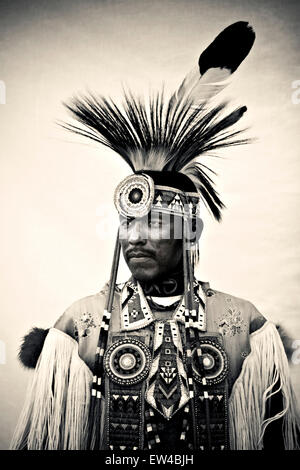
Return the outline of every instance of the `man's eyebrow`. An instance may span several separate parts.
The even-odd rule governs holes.
[[[134,217],[130,217],[121,215],[119,220],[121,221],[119,222],[130,221],[131,221],[135,219]]]

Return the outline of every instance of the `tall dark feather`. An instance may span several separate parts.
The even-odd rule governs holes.
[[[253,45],[255,38],[255,34],[251,26],[246,21],[239,21],[225,28],[202,53],[199,58],[199,64],[200,74],[203,75],[209,68],[226,68],[232,73],[238,68],[241,63],[249,53]]]
[[[234,71],[238,68],[249,53],[253,45],[255,38],[255,34],[251,26],[246,21],[239,21],[225,28],[201,54],[198,62],[198,66],[194,67],[185,77],[178,89],[172,96],[173,101],[188,99],[196,105],[202,102],[207,102],[225,88],[229,84],[229,80]]]

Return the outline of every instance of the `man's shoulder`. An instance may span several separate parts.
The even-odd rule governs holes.
[[[58,319],[54,325],[54,327],[68,333],[72,336],[74,336],[74,326],[77,322],[82,316],[87,315],[93,319],[99,318],[102,316],[105,306],[105,302],[109,288],[108,283],[106,283],[101,290],[93,294],[88,295],[80,298],[73,302],[63,313]]]
[[[94,294],[88,295],[77,300],[70,305],[69,309],[74,310],[79,310],[89,307],[93,309],[98,307],[103,308],[106,299],[109,292],[109,283],[107,282],[99,291]],[[124,287],[125,283],[121,283],[115,285],[114,299],[118,299],[123,287]]]
[[[76,334],[80,321],[94,325],[100,321],[104,309],[106,296],[108,292],[108,284],[104,284],[106,285],[97,293],[80,298],[72,303],[63,313],[54,324],[54,329],[59,330],[76,340],[78,339]],[[46,329],[34,327],[24,336],[20,349],[19,358],[21,362],[25,367],[34,368],[42,350],[42,349],[50,328]]]
[[[82,310],[87,308],[94,309],[98,307],[102,307],[103,303],[105,300],[108,290],[108,285],[106,284],[101,290],[93,294],[88,295],[80,298],[76,300],[72,303],[70,305],[66,310],[65,313],[71,314]]]
[[[250,326],[249,327],[250,332],[253,332],[260,328],[267,320],[260,312],[252,302],[244,298],[231,294],[221,291],[210,286],[209,282],[203,282],[199,281],[206,296],[219,312],[225,310],[233,315],[240,313]]]
[[[205,282],[199,281],[204,292],[207,298],[208,297],[213,297],[221,301],[225,301],[229,302],[232,301],[238,304],[249,307],[250,308],[254,307],[253,303],[250,301],[241,297],[219,290],[210,285],[208,282]]]

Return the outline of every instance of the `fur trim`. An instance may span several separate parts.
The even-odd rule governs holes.
[[[30,368],[35,368],[39,357],[41,352],[43,348],[44,342],[48,333],[49,329],[44,329],[35,327],[30,330],[28,334],[24,336],[18,355],[19,360],[25,367]]]

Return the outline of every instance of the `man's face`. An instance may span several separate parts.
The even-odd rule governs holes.
[[[140,281],[150,281],[164,276],[180,267],[182,262],[182,248],[181,227],[182,221],[180,217],[167,215],[156,212],[151,212],[143,218],[130,218],[120,217],[120,239],[124,257],[130,270],[135,278]]]

